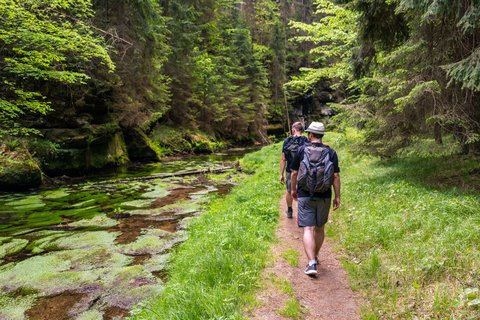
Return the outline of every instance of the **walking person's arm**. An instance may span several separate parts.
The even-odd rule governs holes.
[[[291,172],[291,194],[293,199],[298,200],[297,186],[297,182],[298,172],[299,171],[293,170]]]
[[[335,194],[335,196],[333,204],[333,210],[335,210],[339,208],[340,206],[340,190],[341,188],[340,175],[337,171],[335,174],[334,172],[333,187]]]
[[[282,152],[280,164],[280,183],[285,183],[285,179],[284,175],[286,166],[286,161],[285,154],[286,153]]]

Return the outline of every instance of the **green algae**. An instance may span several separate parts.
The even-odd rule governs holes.
[[[59,189],[46,191],[41,194],[44,199],[58,199],[63,198],[69,195],[70,193],[64,188]]]
[[[130,309],[134,304],[160,294],[163,289],[163,285],[161,281],[146,270],[140,265],[134,265],[121,268],[116,268],[112,269],[101,278],[101,282],[104,287],[108,288],[100,301],[110,306],[114,306],[126,309]]]
[[[97,231],[87,231],[83,232],[64,232],[54,233],[38,240],[32,241],[31,246],[33,253],[39,253],[44,251],[48,251],[66,249],[77,249],[97,247],[99,246],[110,247],[114,244],[115,238],[121,233],[117,232]]]
[[[45,206],[46,205],[37,195],[33,195],[19,200],[16,200],[5,203],[6,206],[9,206],[14,207],[15,210],[20,211],[30,210],[40,208]]]
[[[103,319],[103,312],[100,311],[96,309],[92,309],[88,310],[79,314],[75,319],[76,320],[94,320]]]
[[[141,196],[144,198],[161,198],[165,197],[170,194],[169,188],[172,188],[176,186],[174,184],[161,182],[161,183],[155,184],[152,189],[151,189],[147,192],[143,193]],[[156,183],[158,182],[152,181]]]
[[[154,199],[136,199],[138,200],[133,200],[125,202],[124,202],[121,204],[123,208],[124,207],[143,208],[148,207],[152,204],[153,200]]]
[[[24,320],[25,316],[24,315],[26,311],[32,307],[37,296],[35,295],[20,296],[14,298],[4,294],[0,292],[0,319],[17,320]]]
[[[119,250],[124,254],[133,255],[153,254],[157,254],[171,248],[174,243],[176,243],[175,238],[175,234],[170,232],[158,229],[147,229],[142,232],[143,234],[137,238],[134,242],[122,245]]]
[[[70,262],[70,271],[82,271],[105,268],[106,269],[116,267],[126,266],[132,262],[133,258],[114,251],[110,248],[102,247],[96,247],[98,248],[77,249],[57,251],[50,254]]]
[[[165,270],[169,262],[171,257],[171,256],[170,252],[166,254],[160,254],[153,256],[149,259],[145,261],[143,265],[144,269],[150,272],[156,272]]]
[[[71,207],[75,208],[84,207],[91,207],[91,205],[97,203],[98,199],[90,199],[83,201],[72,205]]]
[[[0,291],[30,294],[31,301],[38,297],[46,297],[67,291],[89,293],[89,299],[82,299],[71,315],[75,319],[101,319],[105,310],[112,306],[129,309],[133,304],[159,294],[163,289],[162,281],[151,273],[164,271],[169,260],[169,250],[177,243],[185,240],[187,233],[183,230],[172,233],[158,229],[144,229],[134,242],[118,245],[115,240],[120,232],[97,231],[117,226],[120,221],[111,218],[113,213],[145,214],[160,220],[178,219],[198,211],[202,204],[215,189],[201,176],[192,175],[165,179],[118,181],[92,181],[37,193],[0,195],[0,210],[5,218],[0,225],[0,233],[14,237],[0,237],[0,249],[5,244],[9,244],[20,235],[28,233],[28,239],[23,250],[37,255],[22,261],[8,263],[0,267]],[[194,170],[213,166],[210,162],[189,161],[154,164],[148,166],[149,174]],[[166,204],[173,200],[168,197],[174,188],[205,187],[201,192],[190,192],[190,199],[156,208],[149,208],[154,201],[156,206],[161,206],[161,198],[167,197]],[[5,311],[0,306],[0,319],[15,319],[14,313],[22,314],[31,307],[32,302],[18,311]],[[145,167],[121,175],[125,177],[144,176]],[[148,259],[141,262],[133,258],[139,255],[150,255]],[[65,227],[82,228],[74,231],[53,231]],[[17,300],[1,300],[8,305],[17,304]],[[189,219],[182,219],[182,227],[188,224]],[[54,230],[43,230],[50,226]],[[98,302],[91,306],[93,299]]]
[[[3,258],[10,255],[13,255],[21,251],[26,247],[29,242],[28,240],[24,239],[12,239],[8,242],[4,241],[0,242],[0,258]]]
[[[174,203],[174,204],[167,205],[162,207],[161,209],[165,212],[173,212],[177,215],[191,214],[199,211],[200,208],[203,202],[203,198],[196,198],[198,199],[190,200],[186,200]]]
[[[101,214],[89,219],[84,219],[77,221],[69,223],[68,226],[76,227],[89,228],[111,228],[117,225],[118,225],[118,221],[115,220],[110,218],[106,215],[105,214]]]

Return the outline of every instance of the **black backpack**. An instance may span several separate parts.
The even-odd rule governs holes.
[[[333,164],[330,158],[330,148],[324,145],[320,146],[312,144],[304,148],[304,157],[300,165],[298,175],[298,186],[304,190],[309,192],[311,197],[316,193],[322,193],[330,190],[333,183],[333,175],[334,171]]]
[[[284,152],[286,157],[287,162],[290,163],[292,162],[299,148],[304,142],[303,137],[299,136],[291,136],[289,140],[284,148]]]

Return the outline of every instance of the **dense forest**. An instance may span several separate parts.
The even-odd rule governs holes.
[[[212,0],[80,0],[0,0],[0,137],[0,184],[3,189],[38,186],[46,176],[78,174],[137,161],[154,161],[165,155],[182,152],[210,152],[233,144],[270,143],[268,128],[278,127],[282,133],[288,131],[289,121],[323,119],[339,130],[355,127],[365,132],[362,149],[389,158],[418,139],[434,139],[437,144],[448,143],[460,153],[471,154],[480,151],[480,45],[480,8],[474,1],[344,0],[266,0],[262,1]],[[324,119],[334,115],[334,121]]]

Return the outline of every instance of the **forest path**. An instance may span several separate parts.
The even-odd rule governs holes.
[[[257,296],[260,306],[250,312],[249,318],[260,320],[288,319],[323,320],[347,320],[360,319],[360,307],[361,300],[358,295],[352,291],[348,285],[346,272],[342,267],[338,256],[332,248],[331,240],[326,238],[319,255],[320,264],[318,268],[318,274],[316,278],[312,278],[304,274],[304,270],[307,260],[302,243],[303,230],[296,225],[297,210],[295,201],[293,219],[288,219],[285,214],[286,210],[285,196],[281,198],[280,205],[281,216],[277,233],[278,242],[271,248],[272,261],[263,272],[263,280],[264,284]],[[282,315],[288,300],[294,298],[300,303],[301,315],[287,317]],[[290,266],[284,257],[286,252],[293,252],[292,250],[299,252],[299,266]],[[294,292],[285,291],[285,280],[292,286]]]

